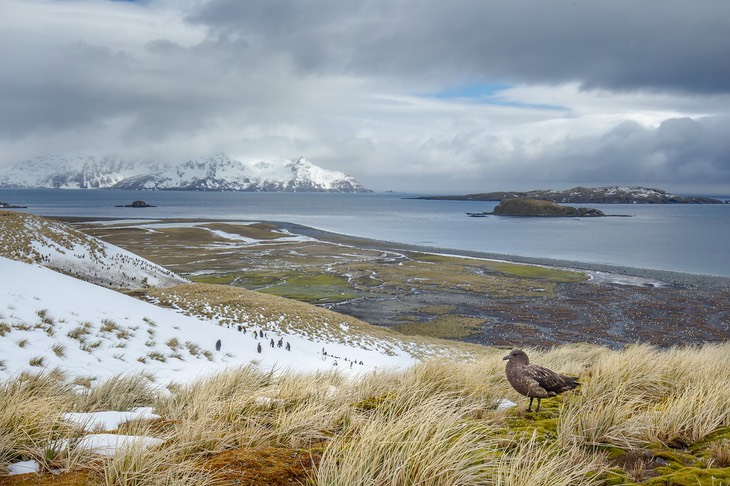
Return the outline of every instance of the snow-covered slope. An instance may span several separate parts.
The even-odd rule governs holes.
[[[271,331],[277,323],[271,322],[265,338],[254,337],[254,331],[261,330],[253,326],[246,327],[245,332],[219,325],[213,320],[205,320],[187,316],[53,271],[37,265],[0,258],[0,381],[25,370],[39,371],[57,368],[73,377],[88,377],[102,380],[119,374],[142,372],[152,375],[159,384],[188,381],[206,373],[253,362],[266,369],[325,370],[337,369],[344,373],[356,373],[381,368],[407,367],[415,361],[406,351],[388,355],[374,348],[366,350],[356,346],[322,340],[316,342],[293,332],[285,334]],[[290,349],[269,346],[271,339],[289,344]],[[220,351],[215,351],[218,339],[222,342]],[[328,352],[326,356],[321,353],[325,346]]]
[[[0,237],[2,241],[0,248],[0,256],[22,261],[38,263],[71,275],[103,286],[117,288],[132,288],[168,286],[186,283],[187,280],[164,268],[116,246],[82,233],[63,223],[28,214],[3,211],[0,215]]]
[[[0,187],[28,188],[33,187],[64,188],[109,188],[143,190],[195,190],[321,192],[370,192],[353,178],[340,171],[325,170],[302,158],[295,161],[279,160],[244,162],[232,159],[225,154],[217,155],[190,160],[179,164],[161,165],[146,161],[124,161],[111,157],[97,158],[89,156],[83,157],[41,157],[20,163],[0,173]]]

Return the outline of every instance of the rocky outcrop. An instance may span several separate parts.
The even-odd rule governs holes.
[[[562,206],[550,201],[540,200],[525,198],[520,198],[516,199],[508,199],[501,201],[499,205],[494,209],[493,214],[505,216],[557,217],[600,217],[605,215],[602,211],[591,208],[578,208],[570,206]]]
[[[12,204],[0,201],[0,209],[16,209],[27,208],[27,206],[14,205]]]
[[[118,205],[114,207],[125,207],[140,208],[155,207],[154,205],[150,205],[145,202],[145,201],[140,200],[136,200],[131,203],[132,204],[124,205]]]

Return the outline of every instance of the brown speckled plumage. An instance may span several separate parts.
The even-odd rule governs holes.
[[[536,411],[540,410],[540,402],[542,398],[551,397],[581,385],[576,378],[570,377],[556,373],[546,368],[530,363],[527,355],[524,351],[515,349],[502,359],[508,360],[505,370],[508,381],[516,391],[525,396],[531,398],[527,411],[531,411],[532,402],[535,397],[538,401]]]

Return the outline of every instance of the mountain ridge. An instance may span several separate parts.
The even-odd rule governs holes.
[[[197,158],[174,164],[164,164],[148,160],[127,160],[112,156],[67,156],[61,155],[38,157],[19,163],[0,173],[0,188],[22,189],[27,188],[97,189],[154,190],[231,191],[266,192],[372,192],[352,177],[340,171],[324,169],[301,157],[294,161],[285,159],[244,162],[234,159],[222,152],[211,156]]]
[[[416,199],[437,200],[463,200],[486,201],[501,201],[507,199],[525,198],[551,201],[555,203],[592,204],[723,204],[721,200],[707,197],[679,196],[660,189],[648,188],[636,186],[608,186],[592,188],[577,187],[561,191],[543,189],[524,192],[512,191],[504,191],[448,196],[425,196]]]

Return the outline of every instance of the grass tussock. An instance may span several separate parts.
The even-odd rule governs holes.
[[[61,358],[65,357],[66,351],[66,346],[60,343],[56,343],[51,348],[53,352],[57,357],[61,357]]]
[[[68,410],[88,412],[108,410],[128,410],[139,407],[153,406],[158,399],[159,391],[154,385],[150,378],[144,375],[136,374],[134,375],[122,375],[111,378],[94,386],[88,386],[87,390],[75,396],[75,410]]]
[[[488,474],[488,467],[491,461],[487,441],[490,434],[489,422],[468,423],[466,410],[446,394],[438,396],[432,396],[424,401],[413,401],[408,410],[397,407],[378,410],[360,426],[336,438],[326,449],[316,476],[316,484],[323,485],[356,484],[391,484],[456,485],[481,484]]]
[[[73,398],[70,385],[47,373],[34,375],[24,374],[10,381],[0,384],[0,472],[12,461],[24,459],[36,459],[42,464],[56,460],[51,455],[48,445],[67,437],[71,430],[70,426],[62,421],[61,414],[72,406]]]
[[[729,484],[730,480],[730,405],[723,386],[730,371],[730,343],[663,350],[637,345],[618,352],[594,346],[567,346],[548,351],[528,350],[532,361],[581,378],[581,389],[543,402],[540,413],[525,413],[526,400],[511,389],[504,378],[503,350],[486,350],[481,358],[466,362],[431,360],[403,371],[380,371],[348,379],[337,373],[265,372],[253,366],[232,369],[159,390],[146,376],[125,376],[98,383],[92,378],[80,388],[55,371],[20,376],[2,384],[0,391],[0,469],[17,460],[36,459],[44,471],[87,472],[88,484],[234,484],[243,477],[251,484],[299,484],[498,485]],[[159,438],[163,444],[153,447],[131,446],[108,457],[95,456],[77,446],[83,432],[61,420],[64,411],[128,410],[142,406],[152,407],[160,420],[130,422],[119,427],[119,433]],[[517,407],[497,411],[497,401],[505,397],[518,403]]]
[[[490,475],[495,485],[504,486],[528,485],[533,486],[569,486],[574,485],[589,486],[606,484],[605,478],[596,472],[606,469],[603,455],[592,455],[577,447],[561,447],[553,443],[545,443],[538,440],[538,434],[534,432],[529,439],[521,440],[515,444],[505,453],[498,456],[490,467]]]
[[[703,439],[715,430],[730,426],[730,395],[724,392],[727,381],[725,376],[730,370],[730,344],[677,348],[664,351],[644,345],[632,346],[621,352],[603,353],[582,380],[581,394],[567,399],[560,427],[560,440],[562,444],[574,443],[597,446],[615,444],[630,448],[638,448],[657,443],[670,447],[683,447]]]

